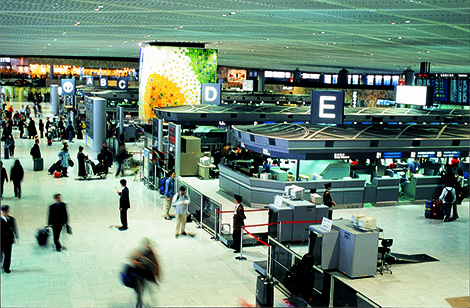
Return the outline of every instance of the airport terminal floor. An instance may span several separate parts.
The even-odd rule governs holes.
[[[219,242],[212,240],[207,232],[197,228],[195,223],[188,223],[187,231],[196,235],[175,238],[175,221],[163,220],[164,200],[158,192],[149,189],[131,176],[125,176],[130,191],[131,207],[128,212],[129,230],[121,232],[113,226],[120,225],[118,205],[119,198],[115,191],[121,178],[114,176],[116,164],[106,180],[77,181],[77,166],[69,170],[70,177],[57,179],[46,173],[49,166],[56,161],[62,144],[56,141],[49,148],[43,138],[40,145],[44,162],[44,171],[34,173],[29,152],[34,140],[19,139],[18,131],[13,131],[16,142],[15,157],[3,161],[8,173],[15,159],[19,159],[25,171],[21,199],[15,198],[12,183],[6,183],[1,205],[11,205],[10,215],[16,218],[21,240],[13,246],[11,274],[1,273],[1,307],[135,307],[135,293],[120,282],[119,273],[133,250],[138,247],[142,238],[149,238],[154,242],[162,270],[162,279],[158,286],[152,286],[144,294],[144,307],[203,307],[240,306],[243,299],[254,305],[257,274],[253,268],[253,261],[266,260],[267,250],[264,246],[244,247],[245,261],[237,261],[232,251]],[[383,228],[385,237],[394,239],[392,251],[410,254],[426,253],[440,261],[393,266],[393,274],[378,275],[368,278],[349,280],[351,286],[383,307],[450,307],[445,298],[469,296],[469,205],[467,199],[459,208],[459,220],[447,223],[424,219],[424,204],[414,204],[403,202],[396,206],[361,209],[335,209],[333,218],[350,218],[351,214],[363,211],[377,217],[378,225]],[[69,222],[73,229],[73,235],[61,234],[61,242],[67,249],[57,253],[52,246],[42,249],[38,246],[34,234],[46,224],[48,206],[53,203],[52,195],[59,192],[68,208]],[[71,156],[75,163],[79,145],[84,145],[83,139],[69,143]],[[231,199],[226,199],[225,209],[233,209]],[[212,180],[198,185],[209,187],[217,183]],[[276,291],[275,298],[278,306],[283,295]]]

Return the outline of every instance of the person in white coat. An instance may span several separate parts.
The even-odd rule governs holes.
[[[458,217],[457,211],[456,194],[455,188],[447,184],[443,189],[440,197],[438,198],[442,201],[443,201],[445,216],[444,221],[446,222],[454,220],[456,220]],[[453,218],[450,218],[451,210],[453,207]]]
[[[182,235],[188,235],[185,231],[186,222],[187,218],[188,210],[188,206],[190,202],[190,198],[186,191],[186,186],[181,186],[178,193],[173,196],[172,205],[175,209],[176,219],[176,226],[175,237],[177,238]]]

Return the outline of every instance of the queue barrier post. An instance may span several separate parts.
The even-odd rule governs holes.
[[[200,218],[199,223],[200,221],[198,228],[197,226],[198,230],[200,227],[202,230],[203,226],[202,224],[203,222],[203,196],[204,195],[200,194],[201,198],[200,205],[200,215],[199,220]]]

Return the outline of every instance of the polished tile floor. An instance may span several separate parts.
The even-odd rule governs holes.
[[[122,285],[119,279],[119,272],[143,237],[148,237],[154,242],[162,266],[163,276],[159,285],[151,287],[144,296],[144,306],[198,306],[202,307],[239,306],[241,298],[254,305],[257,274],[254,270],[252,262],[266,259],[267,251],[263,246],[245,247],[245,255],[248,260],[243,262],[235,260],[232,251],[219,242],[210,239],[210,235],[191,222],[186,229],[197,236],[174,238],[175,222],[163,220],[163,200],[157,192],[148,189],[140,182],[128,176],[131,202],[129,213],[129,231],[121,232],[112,226],[119,225],[118,197],[114,190],[120,179],[110,174],[107,180],[76,181],[77,167],[71,168],[69,178],[53,179],[46,170],[57,158],[61,143],[55,142],[52,147],[47,147],[44,138],[41,142],[45,171],[33,173],[29,152],[34,141],[17,138],[15,157],[21,161],[25,170],[22,199],[14,198],[12,183],[6,183],[2,203],[12,206],[11,214],[18,222],[20,241],[13,247],[12,274],[1,273],[1,307],[131,307],[135,305],[135,296],[132,290]],[[395,266],[392,275],[353,280],[342,277],[353,287],[382,306],[391,307],[450,307],[445,298],[450,297],[467,296],[469,292],[469,219],[467,201],[460,208],[460,220],[448,223],[423,219],[424,206],[407,204],[397,206],[365,209],[367,213],[377,217],[386,238],[394,238],[393,251],[407,254],[426,253],[440,260],[439,262]],[[53,202],[52,194],[62,193],[63,201],[67,203],[73,235],[62,235],[62,243],[68,249],[58,254],[50,247],[40,250],[33,235],[46,224],[48,206]],[[363,209],[343,209],[334,212],[334,218],[347,218]],[[70,144],[70,151],[75,162],[78,148],[83,142],[78,140]],[[15,159],[3,160],[8,173]],[[221,198],[228,210],[233,208],[232,200]],[[263,220],[264,213],[248,219],[255,223]],[[283,297],[276,291],[276,300]],[[218,194],[212,190],[212,194],[218,198]]]

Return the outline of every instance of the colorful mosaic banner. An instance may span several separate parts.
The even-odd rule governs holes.
[[[148,121],[155,116],[153,110],[156,107],[167,107],[191,104],[199,104],[201,96],[201,84],[206,83],[217,83],[217,50],[196,48],[155,46],[146,46],[141,48],[140,53],[139,115],[143,120]]]

